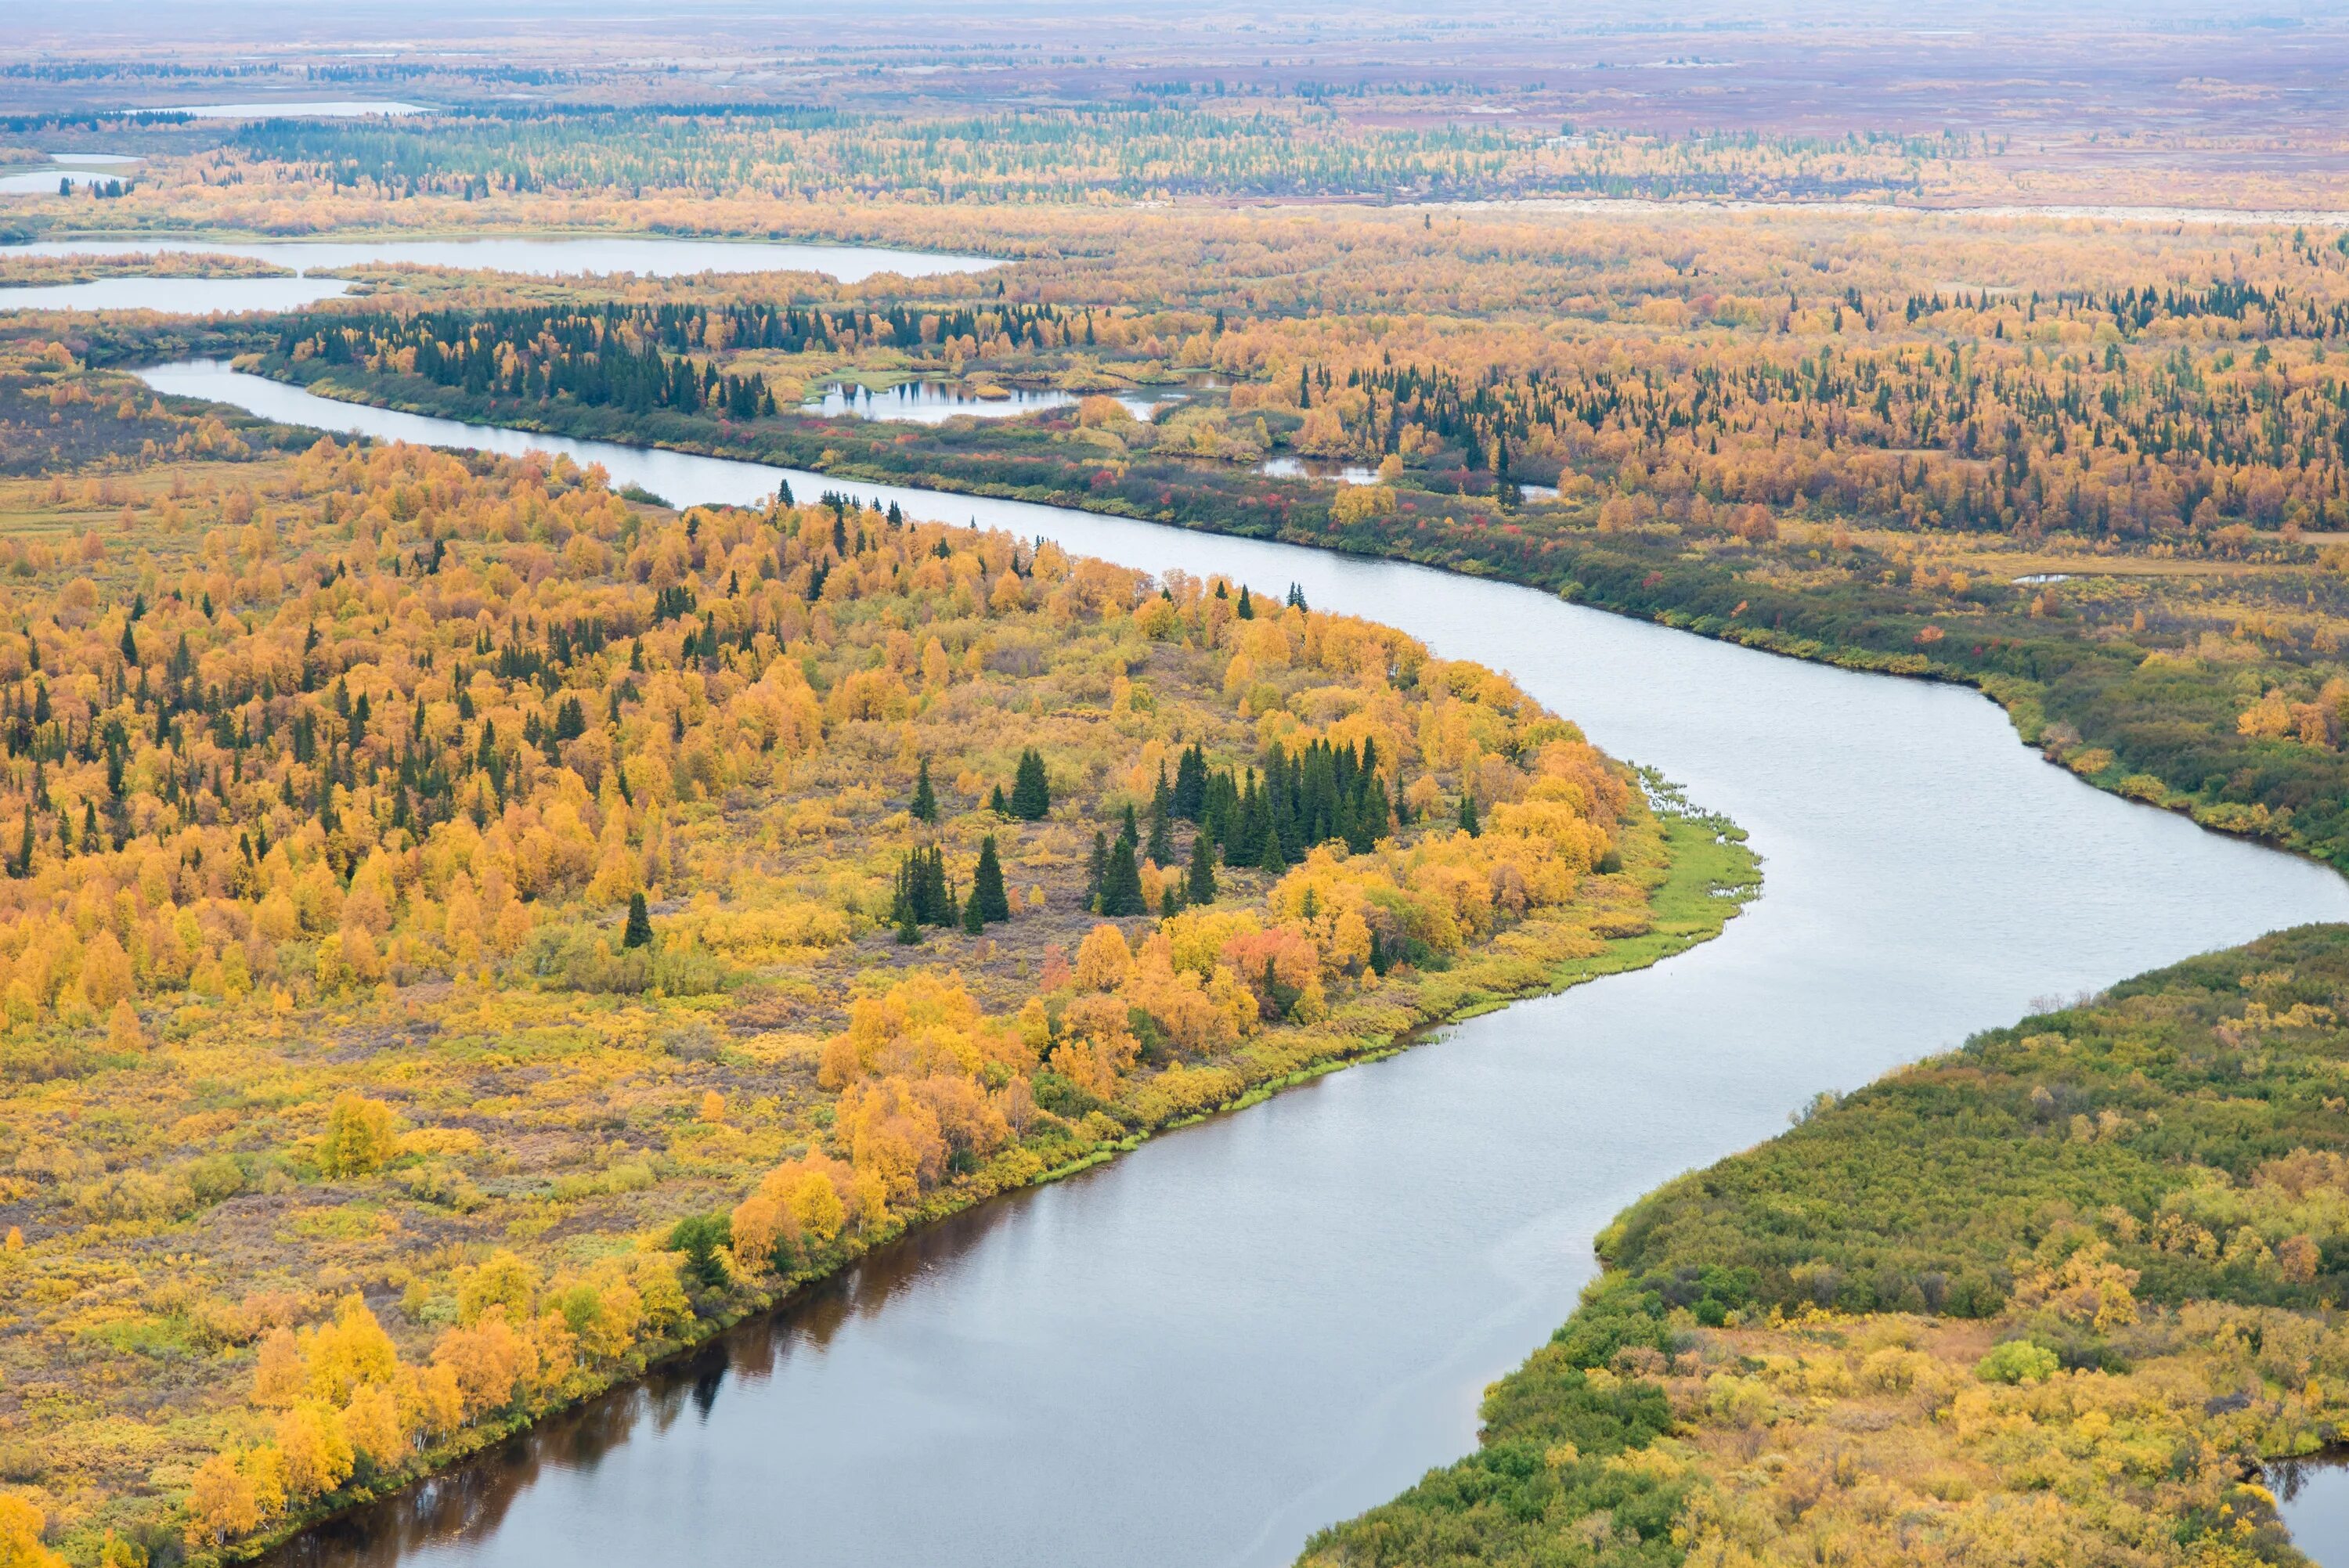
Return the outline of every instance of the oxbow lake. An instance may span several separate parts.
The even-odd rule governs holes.
[[[1765,862],[1765,893],[1717,940],[1658,966],[1470,1020],[1407,1052],[1161,1139],[1074,1180],[992,1203],[874,1256],[792,1308],[444,1479],[295,1542],[282,1563],[332,1565],[740,1562],[1016,1568],[1269,1566],[1291,1561],[1313,1529],[1383,1500],[1474,1445],[1478,1392],[1546,1338],[1594,1272],[1590,1239],[1624,1204],[1671,1176],[1771,1135],[1816,1090],[1848,1088],[2032,1007],[2297,922],[2349,918],[2349,886],[2329,871],[2092,789],[2019,745],[2002,713],[1971,691],[1806,665],[1564,603],[1535,591],[1402,565],[1063,511],[452,423],[335,403],[212,364],[149,371],[152,386],[323,428],[465,448],[563,451],[683,505],[843,489],[924,517],[998,526],[1151,571],[1225,572],[1272,594],[1299,583],[1314,607],[1380,617],[1451,655],[1497,665],[1616,755],[1656,767],[1747,829]]]

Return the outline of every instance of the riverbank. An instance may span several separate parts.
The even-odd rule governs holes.
[[[1630,1208],[1599,1240],[1606,1270],[1549,1345],[1486,1393],[1480,1450],[1371,1513],[1318,1535],[1302,1560],[1317,1568],[1532,1560],[1581,1540],[1604,1562],[1814,1562],[1829,1542],[1853,1561],[1978,1561],[2303,1563],[2255,1478],[2261,1460],[2318,1451],[2349,1429],[2337,1390],[2349,1371],[2349,1337],[2332,1305],[2348,1284],[2349,1150],[2332,1094],[2349,1039],[2349,926],[2302,927],[2137,977],[2069,1008],[2027,1017],[1811,1110],[1792,1131],[1667,1185]]]
[[[1392,506],[1337,518],[1334,486],[1138,453],[1106,483],[1048,420],[1019,430],[984,421],[909,433],[879,421],[783,419],[737,423],[683,414],[487,398],[412,378],[361,377],[345,366],[262,360],[262,372],[326,397],[435,417],[809,469],[844,483],[910,484],[1393,559],[1535,586],[1577,603],[1782,655],[1865,672],[1962,684],[2000,704],[2022,741],[2099,789],[2188,816],[2204,828],[2258,840],[2349,869],[2349,755],[2331,744],[2305,744],[2289,724],[2258,728],[2243,721],[2245,676],[2302,705],[2319,696],[2304,662],[2239,634],[2274,595],[2308,593],[2313,610],[2333,613],[2332,582],[2310,552],[2271,569],[2234,598],[2176,577],[2117,598],[2090,578],[2071,585],[1999,578],[1996,554],[1921,562],[1898,536],[1853,539],[1816,523],[1764,544],[1692,552],[1678,530],[1599,531],[1571,510],[1505,510],[1494,499],[1397,490]],[[174,351],[232,352],[237,339],[200,335],[170,345]],[[2213,649],[2202,633],[2228,624],[2239,633]]]
[[[821,1262],[765,1287],[738,1283],[722,1306],[695,1317],[688,1332],[568,1390],[562,1400],[484,1423],[367,1484],[357,1486],[218,1554],[222,1561],[261,1561],[316,1525],[382,1502],[478,1459],[552,1418],[595,1402],[649,1373],[688,1360],[725,1334],[762,1316],[787,1311],[874,1252],[904,1243],[928,1227],[1004,1197],[1094,1170],[1161,1137],[1245,1110],[1330,1074],[1440,1041],[1441,1030],[1532,996],[1555,995],[1604,977],[1649,968],[1715,937],[1760,890],[1759,862],[1733,824],[1682,806],[1666,791],[1655,843],[1627,859],[1627,871],[1643,882],[1653,876],[1644,929],[1612,935],[1595,950],[1580,925],[1536,918],[1512,930],[1506,940],[1413,986],[1393,986],[1371,1031],[1347,1036],[1344,1026],[1362,1027],[1364,1016],[1336,1015],[1297,1048],[1233,1061],[1232,1087],[1222,1098],[1185,1104],[1054,1165],[1009,1161],[933,1194],[878,1229],[843,1237]]]

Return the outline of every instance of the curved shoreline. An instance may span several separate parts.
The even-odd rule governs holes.
[[[1654,966],[1716,937],[1761,890],[1759,860],[1733,824],[1716,816],[1677,809],[1668,793],[1656,811],[1659,845],[1667,854],[1665,877],[1651,890],[1649,931],[1609,940],[1599,954],[1556,961],[1537,984],[1467,987],[1454,1004],[1391,1034],[1360,1037],[1356,1047],[1314,1054],[1288,1071],[1264,1075],[1219,1105],[1132,1133],[1065,1164],[1004,1185],[942,1190],[820,1269],[802,1271],[774,1290],[756,1290],[739,1307],[693,1323],[694,1336],[619,1367],[601,1385],[539,1410],[500,1418],[322,1508],[285,1518],[270,1530],[221,1549],[217,1561],[292,1563],[289,1550],[309,1532],[371,1509],[388,1507],[426,1484],[477,1465],[494,1464],[500,1445],[543,1433],[552,1422],[576,1421],[666,1372],[677,1371],[733,1334],[807,1310],[852,1274],[928,1237],[941,1225],[1094,1169],[1161,1137],[1248,1109],[1288,1089],[1433,1042],[1445,1028],[1531,998],[1552,996],[1593,981]],[[1475,975],[1480,962],[1497,956],[1493,944],[1464,956],[1452,972]]]

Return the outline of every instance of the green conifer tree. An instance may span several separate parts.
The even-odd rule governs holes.
[[[919,761],[916,781],[910,810],[915,820],[935,825],[938,816],[937,803],[930,778],[928,759],[925,758]]]
[[[1258,863],[1260,869],[1269,874],[1278,875],[1286,871],[1288,863],[1282,847],[1278,833],[1268,825],[1262,835],[1262,843]]]
[[[651,944],[653,934],[649,921],[648,909],[644,894],[639,892],[631,894],[623,939],[623,950],[647,947]]]
[[[1162,762],[1151,808],[1146,852],[1152,861],[1164,869],[1173,865],[1174,853],[1172,835],[1173,799],[1164,767]]]
[[[1109,918],[1146,913],[1133,841],[1122,836],[1110,849],[1099,894],[1099,913]]]
[[[1186,894],[1189,903],[1195,905],[1212,903],[1217,895],[1212,848],[1207,835],[1203,830],[1194,838],[1188,867]]]
[[[1023,820],[1041,820],[1049,814],[1051,803],[1049,779],[1041,756],[1031,748],[1023,751],[1019,758],[1009,803],[1010,815]]]
[[[1085,908],[1097,909],[1100,893],[1106,874],[1109,856],[1108,841],[1104,833],[1097,830],[1089,856],[1087,880],[1084,897]]]
[[[1011,912],[1000,867],[996,838],[988,834],[982,841],[969,903],[979,911],[981,921],[988,923],[1009,921]]]

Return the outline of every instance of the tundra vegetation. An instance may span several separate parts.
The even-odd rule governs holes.
[[[1500,1563],[1776,1565],[1800,1563],[2302,1564],[2261,1481],[2261,1461],[2341,1441],[2349,1336],[2337,1306],[2349,1269],[2349,1166],[2339,1080],[2349,1052],[2349,926],[2309,926],[2136,978],[2075,1006],[1994,1030],[1839,1100],[1823,1097],[1787,1134],[1669,1184],[1629,1209],[1599,1240],[1606,1269],[1549,1344],[1486,1392],[1480,1449],[1381,1508],[1318,1535],[1301,1560],[1311,1568]]]
[[[87,471],[0,480],[0,1449],[22,1561],[124,1552],[213,1556],[390,1487],[680,1349],[927,1218],[1110,1156],[1143,1137],[1394,1044],[1419,1025],[1660,956],[1719,930],[1752,866],[1723,824],[1652,806],[1640,780],[1490,670],[1439,659],[1397,632],[1219,578],[1155,580],[1041,545],[827,498],[679,512],[617,495],[596,470],[335,441],[161,407],[137,384],[26,339],[10,349],[0,393]]]

